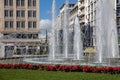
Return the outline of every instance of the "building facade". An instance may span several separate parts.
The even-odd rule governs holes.
[[[39,52],[40,46],[38,44],[40,43],[39,36],[40,27],[39,26],[39,0],[0,0],[0,29],[1,43],[5,44],[4,45],[4,52],[2,57],[12,56],[16,55],[35,54],[39,54]]]
[[[89,26],[93,28],[92,42],[94,43],[91,45],[95,46],[96,42],[95,35],[96,37],[96,29],[97,25],[96,27],[96,21],[98,20],[96,14],[97,16],[96,11],[97,13],[97,8],[98,6],[97,5],[101,3],[98,3],[98,0],[78,0],[78,15],[80,18],[80,24],[84,26],[88,24],[91,25]],[[114,6],[114,10],[113,11],[116,16],[115,15],[116,24],[118,35],[118,41],[120,44],[120,0],[113,0]],[[119,48],[120,50],[120,47]]]
[[[82,31],[86,33],[87,31],[90,35],[88,40],[87,38],[87,42],[89,42],[85,44],[89,44],[88,43],[90,44],[86,46],[95,46],[95,32],[96,18],[96,4],[97,0],[78,0],[78,15],[80,19],[80,25],[83,27],[84,31]],[[90,30],[86,30],[89,25],[90,29],[89,27]]]
[[[97,20],[97,16],[96,13],[98,9],[96,8],[98,8],[97,5],[101,4],[97,1],[99,0],[77,0],[79,1],[73,4],[71,3],[68,4],[72,6],[69,6],[69,15],[70,13],[69,18],[69,22],[70,28],[68,29],[73,29],[74,21],[75,17],[78,16],[80,21],[80,25],[84,35],[84,40],[83,38],[84,42],[83,40],[84,44],[84,46],[88,47],[90,46],[94,46],[92,47],[96,46],[96,23],[98,19]],[[116,16],[115,18],[117,27],[118,35],[119,38],[120,36],[120,14],[119,16],[120,10],[120,0],[116,0],[112,2],[116,4],[113,5],[115,5],[114,8]],[[60,9],[60,13],[59,17],[61,20],[61,27],[63,27],[64,19],[63,21],[64,17],[64,4],[63,4]],[[120,39],[119,40],[120,42]]]

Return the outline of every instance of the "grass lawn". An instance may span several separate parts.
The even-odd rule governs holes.
[[[82,73],[78,72],[54,72],[48,71],[32,70],[26,70],[18,69],[20,70],[10,69],[0,69],[0,80],[120,80],[120,74],[113,75],[109,74],[103,74],[103,73],[101,74],[97,73],[99,74],[91,73],[86,73],[80,72]]]

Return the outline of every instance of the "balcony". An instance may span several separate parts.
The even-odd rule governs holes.
[[[85,23],[85,18],[81,18],[80,21],[80,23]]]
[[[117,7],[120,7],[120,3],[117,3]]]
[[[120,27],[120,23],[117,23],[117,27]]]
[[[2,33],[11,33],[15,32],[15,29],[13,28],[4,28],[6,29],[2,29],[1,32]]]
[[[23,43],[26,42],[41,42],[41,40],[39,39],[16,39],[18,38],[14,39],[15,38],[11,39],[13,38],[9,39],[1,39],[1,42],[6,43],[14,42],[12,43],[23,42]]]
[[[85,15],[85,11],[81,11],[83,12],[80,12],[79,17],[80,15],[80,17]]]
[[[81,9],[85,8],[85,7],[84,3],[80,4],[79,5],[79,9]]]
[[[120,13],[117,13],[117,17],[120,17]]]
[[[85,0],[79,0],[79,2],[83,2]]]

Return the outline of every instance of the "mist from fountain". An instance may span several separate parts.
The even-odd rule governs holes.
[[[50,47],[49,51],[50,49],[49,54],[49,58],[50,60],[54,60],[55,58],[56,48],[55,39],[55,35],[56,25],[55,21],[56,23],[56,0],[53,0],[52,9],[52,27],[51,32],[49,46],[50,44],[49,49]]]
[[[50,40],[50,49],[49,55],[48,57],[34,58],[27,59],[24,61],[34,63],[55,64],[63,64],[67,65],[76,64],[82,64],[80,61],[81,60],[83,56],[83,48],[81,36],[81,32],[78,18],[75,19],[74,31],[74,44],[67,44],[69,43],[70,31],[69,33],[69,13],[68,9],[69,1],[67,0],[66,1],[64,16],[64,23],[62,34],[62,38],[63,38],[60,42],[60,35],[57,29],[59,24],[56,23],[56,15],[55,4],[55,0],[53,0],[52,11],[52,26]],[[115,14],[114,7],[113,7],[115,3],[114,4],[112,0],[107,1],[109,0],[98,0],[96,6],[97,4],[96,10],[96,42],[96,60],[94,60],[98,63],[96,64],[95,65],[104,63],[106,64],[110,62],[105,62],[105,59],[115,58],[113,59],[119,58],[119,52],[118,47],[117,34]],[[74,49],[73,55],[76,55],[71,57],[73,59],[69,58],[69,54],[70,55],[68,47],[71,45],[75,48]],[[57,54],[59,51],[62,52],[63,56],[61,57]],[[62,49],[57,46],[63,47]],[[84,66],[84,64],[85,62],[82,60]],[[95,64],[93,62],[92,65],[94,65]],[[60,44],[63,43],[63,45]],[[86,59],[85,61],[88,59],[84,58]],[[73,37],[71,37],[72,38],[73,40]],[[118,60],[120,61],[119,59],[116,60]],[[49,60],[48,58],[49,56]],[[91,65],[90,63],[89,65]],[[57,56],[59,57],[56,57]],[[73,61],[75,62],[72,62]]]
[[[115,2],[114,4],[113,0],[98,0],[97,5],[97,9],[96,7],[97,11],[96,16],[97,17],[96,30],[96,61],[98,61],[100,63],[104,63],[105,61],[105,59],[112,58],[118,58],[119,56],[118,41],[117,36],[118,38],[117,33],[116,21],[115,16],[114,6]]]
[[[68,33],[69,23],[69,18],[68,20],[69,16],[69,9],[68,11],[69,4],[69,0],[66,0],[65,6],[64,17],[64,21],[63,34],[63,42],[64,46],[62,47],[64,47],[64,51],[63,52],[65,56],[66,59],[68,56],[68,35],[69,31]]]
[[[83,33],[81,31],[81,27],[80,26],[78,17],[75,18],[74,31],[74,49],[75,59],[80,60],[83,58],[83,45],[81,33]]]

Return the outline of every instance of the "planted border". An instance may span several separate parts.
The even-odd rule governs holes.
[[[106,67],[102,66],[104,67],[99,67],[87,66],[73,65],[62,65],[58,64],[54,65],[50,65],[38,64],[39,65],[31,64],[0,64],[0,69],[24,69],[35,70],[39,70],[37,69],[41,70],[52,71],[57,71],[72,72],[79,72],[94,73],[105,73],[116,74],[120,74],[120,67]]]

